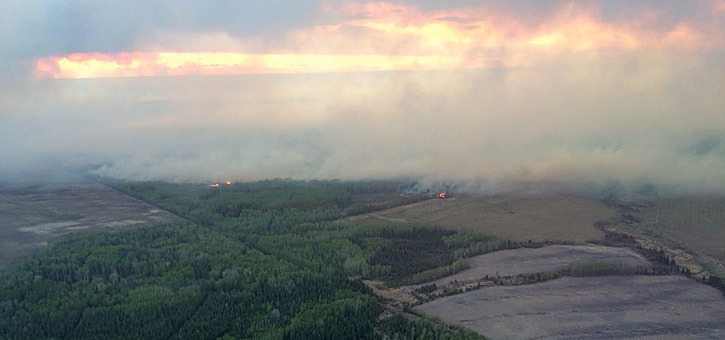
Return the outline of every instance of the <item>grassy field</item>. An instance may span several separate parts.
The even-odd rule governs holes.
[[[570,277],[529,285],[491,287],[441,298],[417,307],[417,311],[440,318],[446,322],[464,326],[477,331],[492,339],[565,338],[621,339],[654,336],[658,338],[721,339],[725,337],[725,298],[715,289],[681,276],[652,276],[632,275],[577,278]]]
[[[492,196],[482,196],[460,195],[446,200],[434,199],[364,215],[348,218],[343,221],[358,225],[387,223],[385,224],[409,224],[435,226],[458,231],[471,231],[504,239],[519,241],[565,241],[579,243],[602,238],[603,234],[593,226],[598,221],[617,217],[617,211],[596,200],[574,196],[558,194],[538,195],[516,194],[503,194]]]
[[[667,244],[684,249],[697,255],[701,262],[710,270],[720,275],[725,275],[725,223],[725,197],[705,196],[683,197],[658,199],[646,205],[638,212],[633,213],[641,219],[638,223],[620,226],[627,231],[641,235],[654,238]]]
[[[545,272],[556,272],[567,269],[571,264],[579,262],[600,261],[615,263],[621,263],[629,268],[646,267],[652,266],[644,257],[626,248],[580,245],[553,245],[539,248],[525,248],[502,250],[469,258],[470,268],[453,275],[439,279],[434,282],[437,286],[445,286],[452,280],[465,281],[482,279],[486,274],[490,277]]]

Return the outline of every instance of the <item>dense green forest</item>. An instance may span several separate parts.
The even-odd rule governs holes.
[[[45,252],[36,255],[0,277],[0,338],[16,339],[69,338],[97,339],[102,338],[269,339],[478,338],[475,334],[429,321],[412,322],[401,318],[380,319],[381,304],[362,282],[361,278],[378,278],[393,284],[409,282],[420,272],[435,270],[445,272],[461,264],[456,255],[489,239],[422,227],[356,226],[340,218],[428,199],[429,195],[407,194],[413,183],[385,181],[358,182],[274,180],[218,186],[169,184],[161,182],[106,182],[112,187],[175,213],[183,219],[178,223],[140,227],[123,231],[66,237]]]

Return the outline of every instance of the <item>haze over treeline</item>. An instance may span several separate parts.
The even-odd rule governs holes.
[[[725,3],[719,1],[611,3],[607,2],[471,2],[310,2],[304,5],[273,1],[262,4],[120,2],[101,6],[78,2],[33,1],[20,3],[8,2],[0,18],[0,91],[0,177],[49,176],[45,169],[99,164],[92,173],[125,179],[197,182],[275,178],[316,179],[358,179],[404,177],[428,181],[605,183],[617,180],[625,184],[650,183],[675,190],[725,192]]]

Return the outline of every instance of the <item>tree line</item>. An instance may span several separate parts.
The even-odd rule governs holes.
[[[459,334],[449,328],[431,329],[413,323],[399,322],[391,329],[377,320],[382,308],[370,290],[359,280],[361,276],[388,275],[392,278],[413,274],[400,263],[412,259],[416,271],[452,263],[455,259],[441,238],[450,233],[434,230],[423,234],[437,239],[428,241],[412,232],[400,234],[384,232],[368,237],[356,236],[355,231],[332,221],[349,214],[352,206],[356,212],[403,204],[422,199],[422,195],[400,195],[411,183],[375,181],[371,182],[307,182],[278,180],[236,184],[217,188],[200,185],[185,185],[156,182],[143,183],[111,181],[115,188],[175,213],[188,221],[90,235],[68,236],[57,242],[47,251],[37,254],[0,277],[0,338],[19,339],[55,338],[60,339],[134,339],[155,338],[233,339],[256,338],[289,339],[309,338],[324,339],[419,338],[423,329],[439,338]],[[415,260],[415,252],[433,246],[432,255]],[[373,238],[380,238],[383,246],[377,247]]]

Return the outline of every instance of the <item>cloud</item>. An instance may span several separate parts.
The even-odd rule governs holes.
[[[538,64],[539,60],[574,54],[596,54],[634,51],[638,53],[666,51],[679,54],[696,54],[722,46],[721,34],[711,35],[719,28],[716,17],[697,23],[678,21],[665,25],[654,25],[662,15],[656,12],[646,12],[642,20],[624,21],[605,21],[598,7],[569,3],[562,6],[534,24],[484,8],[425,11],[411,5],[387,3],[351,3],[335,8],[347,17],[334,24],[314,25],[310,27],[292,29],[274,43],[261,43],[258,38],[233,36],[226,32],[161,32],[137,43],[149,51],[128,51],[120,53],[79,53],[41,58],[36,62],[35,75],[41,77],[70,78],[119,77],[178,75],[212,75],[262,73],[360,72],[364,71],[498,67],[512,67]]]
[[[167,23],[137,35],[115,49],[52,50],[29,59],[58,79],[30,79],[0,93],[0,135],[5,136],[0,148],[4,168],[39,168],[37,160],[52,159],[69,166],[104,164],[96,173],[123,178],[202,182],[227,179],[250,180],[274,177],[359,179],[364,178],[411,177],[428,181],[605,183],[613,178],[625,183],[649,182],[675,190],[725,192],[725,101],[718,90],[725,88],[722,17],[714,2],[697,2],[678,14],[639,4],[643,16],[635,18],[610,3],[494,3],[486,8],[465,2],[459,8],[434,4],[380,3],[327,4],[315,10],[319,15],[315,22],[301,21],[248,33],[230,23],[215,24],[199,17],[186,24],[187,9],[164,7]],[[376,68],[373,55],[390,61],[403,56],[453,58],[455,65]],[[278,68],[262,62],[266,56],[281,56]],[[345,65],[345,57],[359,62]]]
[[[134,52],[111,55],[105,54],[73,54],[63,57],[52,57],[39,60],[36,64],[35,75],[40,78],[103,78],[128,77],[253,74],[258,73],[309,73],[387,71],[453,68],[464,66],[459,58],[451,56],[424,56],[419,55],[403,56],[375,55],[333,55],[311,54],[252,54],[225,52],[174,52],[144,53]]]

